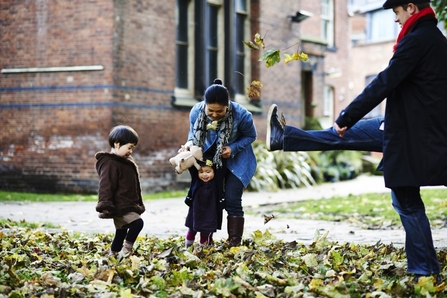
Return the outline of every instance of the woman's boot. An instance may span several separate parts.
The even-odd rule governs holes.
[[[231,247],[238,246],[240,245],[243,233],[244,225],[244,217],[242,216],[227,216],[227,227],[229,236],[228,240],[230,248]]]

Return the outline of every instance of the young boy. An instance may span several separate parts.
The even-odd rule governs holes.
[[[133,250],[133,245],[137,237],[141,231],[144,223],[140,215],[146,210],[142,200],[142,196],[139,171],[131,155],[138,142],[139,137],[135,130],[128,126],[120,125],[113,128],[110,133],[108,139],[111,149],[110,153],[106,152],[99,152],[95,154],[96,162],[96,168],[99,178],[98,202],[96,208],[100,218],[113,218],[116,231],[110,250],[109,255],[116,255],[119,253],[120,258],[130,255]]]
[[[212,159],[208,159],[204,158],[204,161],[198,161],[201,167],[198,172],[194,167],[190,168],[191,176],[193,177],[188,195],[185,201],[189,208],[185,224],[188,229],[186,236],[186,248],[190,247],[194,242],[197,232],[200,232],[200,245],[208,245],[212,244],[212,233],[221,228],[222,216],[222,203],[219,199],[221,193],[217,187]]]

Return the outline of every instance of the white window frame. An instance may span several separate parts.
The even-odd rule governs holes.
[[[194,0],[189,0],[188,9],[188,46],[188,71],[187,75],[188,83],[188,88],[180,88],[176,86],[174,90],[174,95],[176,98],[176,104],[181,105],[185,104],[188,105],[195,103],[190,101],[194,95],[195,71],[194,67],[195,63],[195,54],[194,56],[195,48],[195,43],[194,45],[195,37],[195,25],[194,4]],[[176,24],[177,26],[178,18],[177,14],[178,7],[176,7]],[[178,71],[176,68],[176,76]],[[184,104],[183,101],[187,101]]]
[[[321,31],[322,37],[327,43],[329,48],[330,47],[334,47],[335,45],[334,26],[334,0],[321,0]]]

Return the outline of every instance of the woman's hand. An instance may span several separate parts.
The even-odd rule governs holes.
[[[231,157],[232,150],[231,149],[229,146],[223,146],[222,151],[222,156],[223,158],[227,158]]]

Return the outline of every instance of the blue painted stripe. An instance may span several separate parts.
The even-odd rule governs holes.
[[[163,110],[172,110],[173,108],[169,106],[158,106],[145,104],[129,103],[102,102],[101,102],[81,102],[77,103],[16,103],[12,104],[10,103],[0,104],[0,109],[13,109],[44,108],[42,109],[49,108],[88,108],[111,107],[120,107],[138,109]]]
[[[60,91],[83,90],[96,90],[105,89],[128,90],[137,91],[151,93],[157,93],[173,95],[173,90],[164,90],[144,87],[134,86],[123,86],[107,84],[105,85],[79,85],[57,86],[42,86],[20,87],[0,87],[0,92],[19,92],[42,91]]]
[[[43,108],[58,108],[62,107],[69,108],[83,108],[106,107],[123,107],[140,109],[163,110],[170,110],[173,108],[169,106],[157,106],[153,105],[132,103],[114,102],[86,102],[66,103],[61,102],[57,103],[0,103],[0,109]],[[87,85],[55,86],[42,86],[20,87],[0,87],[0,92],[35,92],[58,91],[68,91],[91,90],[113,89],[118,90],[128,90],[149,93],[156,93],[160,94],[173,95],[173,91],[134,86],[120,86],[107,84],[109,85]]]

